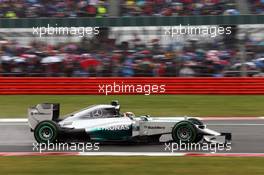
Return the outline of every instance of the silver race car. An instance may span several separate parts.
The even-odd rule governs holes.
[[[28,121],[32,132],[34,132],[34,136],[37,142],[42,143],[64,141],[91,141],[104,142],[108,141],[115,142],[143,142],[147,143],[158,142],[165,142],[169,141],[190,143],[206,141],[209,142],[217,142],[226,143],[227,141],[231,141],[231,133],[220,133],[207,128],[201,121],[195,118],[183,117],[162,117],[158,118],[154,117],[149,117],[148,115],[136,117],[132,112],[127,112],[123,114],[120,113],[120,104],[116,101],[112,101],[111,104],[104,104],[94,105],[73,113],[67,115],[61,119],[59,118],[60,104],[47,103],[39,104],[28,109]]]

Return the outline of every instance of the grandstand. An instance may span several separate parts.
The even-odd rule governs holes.
[[[41,38],[32,36],[32,29],[0,29],[0,37],[4,38],[1,43],[2,76],[10,76],[14,75],[19,76],[90,76],[159,76],[221,76],[233,76],[225,71],[239,71],[242,65],[240,46],[239,41],[242,41],[242,47],[247,48],[245,52],[246,56],[245,64],[248,70],[254,73],[251,76],[261,73],[264,67],[260,61],[256,61],[264,57],[263,52],[263,33],[264,25],[240,25],[237,30],[234,44],[223,35],[215,37],[196,35],[179,35],[176,37],[166,36],[163,31],[165,26],[155,27],[122,27],[102,28],[104,35],[85,38],[76,36],[63,36],[43,37]],[[58,57],[57,61],[43,62],[48,57]],[[215,27],[213,26],[202,26],[205,27]],[[246,37],[246,40],[242,40]]]
[[[264,59],[263,16],[261,10],[263,2],[244,0],[239,1],[213,0],[206,1],[178,0],[109,0],[102,1],[94,0],[63,1],[55,0],[52,5],[48,1],[42,0],[29,1],[25,0],[2,0],[0,4],[0,76],[74,76],[78,77],[103,76],[119,76],[123,77],[140,76],[195,76],[212,77],[235,76],[262,76],[264,68]],[[69,33],[38,36],[34,35],[34,27],[98,27],[100,31],[98,35],[91,35],[79,36]],[[181,25],[185,28],[211,28],[219,31],[219,28],[230,29],[230,34],[218,34],[212,37],[213,30],[211,30],[205,34],[180,34],[173,36],[166,34],[166,27],[179,27]],[[254,16],[249,13],[259,14]]]
[[[44,17],[63,18],[90,17],[94,17],[99,18],[103,17],[132,16],[181,16],[204,15],[234,15],[254,13],[259,14],[263,14],[263,1],[259,0],[206,0],[208,1],[200,0],[129,0],[74,0],[76,1],[68,0],[55,0],[50,3],[50,1],[44,0],[1,0],[0,9],[0,18],[40,18]]]

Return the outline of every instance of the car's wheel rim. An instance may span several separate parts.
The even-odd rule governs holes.
[[[46,141],[52,139],[53,135],[53,131],[52,128],[49,127],[49,126],[46,126],[42,127],[39,131],[39,135],[42,140]]]
[[[190,128],[184,126],[184,127],[179,128],[177,132],[177,137],[182,141],[189,141],[192,137],[192,130],[191,132]]]

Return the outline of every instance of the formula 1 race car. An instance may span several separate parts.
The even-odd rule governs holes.
[[[106,104],[94,105],[73,113],[67,115],[61,119],[59,118],[60,104],[47,103],[39,104],[28,109],[28,120],[30,128],[34,132],[34,136],[37,142],[42,143],[62,141],[91,141],[104,142],[108,141],[129,142],[163,142],[162,137],[167,138],[166,142],[169,141],[191,143],[195,143],[204,141],[211,142],[217,142],[217,137],[223,137],[221,143],[231,141],[231,133],[220,133],[207,128],[201,121],[195,118],[183,117],[162,117],[158,118],[154,117],[149,117],[148,115],[137,117],[131,112],[127,112],[123,114],[120,113],[120,104],[116,101],[112,101],[111,104]]]

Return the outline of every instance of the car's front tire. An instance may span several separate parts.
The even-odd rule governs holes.
[[[199,125],[200,126],[205,124],[200,120],[195,118],[189,118],[188,121],[189,121],[195,125]],[[198,133],[195,140],[193,141],[196,143],[200,142],[203,138],[203,135],[200,133]]]
[[[36,127],[34,131],[34,135],[35,139],[38,143],[48,143],[48,142],[52,143],[56,141],[58,137],[58,133],[59,129],[58,124],[52,121],[41,121]]]
[[[194,118],[190,118],[187,120],[196,125],[204,125],[202,121],[198,119]]]
[[[177,142],[178,144],[179,142],[186,143],[192,143],[196,141],[197,136],[197,132],[195,127],[194,124],[189,121],[181,121],[174,126],[172,130],[172,135],[173,141]]]

